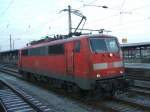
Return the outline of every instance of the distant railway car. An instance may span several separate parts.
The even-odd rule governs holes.
[[[125,83],[125,77],[124,68],[121,49],[120,48],[116,37],[107,35],[92,35],[90,36],[84,35],[81,36],[64,39],[52,41],[35,45],[32,45],[22,49],[19,52],[19,70],[22,74],[26,74],[26,76],[40,78],[50,81],[54,81],[58,82],[62,85],[71,86],[72,88],[75,86],[83,90],[95,91],[96,90],[103,90],[111,92],[116,90],[122,88]]]
[[[17,67],[18,61],[18,54],[19,50],[17,49],[16,50],[8,51],[6,51],[0,52],[0,62],[4,64],[9,64],[16,65]]]

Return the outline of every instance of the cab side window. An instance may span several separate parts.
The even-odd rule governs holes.
[[[74,51],[77,53],[81,52],[80,51],[80,46],[81,48],[80,43],[80,41],[76,41],[75,43],[75,47]]]

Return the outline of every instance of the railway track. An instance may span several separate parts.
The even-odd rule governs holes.
[[[129,91],[143,95],[145,95],[150,96],[150,88],[145,87],[141,86],[136,86],[136,85],[132,87],[129,89]]]
[[[140,104],[140,103],[129,100],[127,100],[123,98],[115,97],[111,97],[113,98],[108,98],[101,101],[94,102],[94,101],[89,103],[88,105],[92,106],[94,109],[99,109],[99,108],[104,111],[107,112],[149,112],[150,108],[150,106],[144,105],[145,104]]]
[[[139,100],[141,100],[138,96],[137,99],[133,97],[132,99],[130,96],[134,96],[133,92],[134,93],[139,95],[143,95],[143,98],[142,99],[146,100],[147,98],[146,96],[150,97],[150,90],[148,88],[139,86],[134,86],[129,89],[129,94],[133,93],[131,94],[133,95],[128,96],[130,95],[125,95],[125,97],[113,97],[110,99],[105,99],[101,101],[90,101],[90,103],[85,102],[82,104],[86,104],[88,105],[94,109],[96,108],[107,112],[138,112],[136,111],[141,112],[149,112],[150,108],[150,103],[144,103],[141,101],[140,103]],[[3,71],[7,72],[8,73],[12,74],[16,76],[18,76],[18,74],[16,70],[10,68],[4,67],[3,66]],[[148,102],[147,100],[146,102]],[[150,99],[149,100],[150,102]]]
[[[150,105],[146,105],[146,102],[145,104],[141,102],[143,101],[137,101],[140,99],[136,98],[138,99],[134,98],[131,98],[127,97],[129,98],[125,97],[123,98],[117,97],[113,97],[112,100],[117,102],[128,106],[129,107],[131,107],[132,110],[133,108],[132,112],[133,110],[136,111],[140,111],[138,110],[143,111],[141,110],[145,111],[149,111],[150,109]],[[130,109],[130,108],[126,108],[126,109]],[[131,110],[128,111],[130,112]]]
[[[150,110],[150,98],[149,96],[145,96],[145,94],[139,94],[139,93],[134,91],[134,94],[133,92],[125,93],[125,94],[112,97],[107,98],[102,101],[98,102],[94,102],[93,104],[97,107],[99,107],[103,109],[104,111],[109,112],[149,112]]]
[[[54,112],[46,106],[41,103],[41,102],[29,95],[23,91],[19,89],[14,87],[8,83],[2,80],[0,80],[0,102],[2,106],[2,110],[5,112]]]
[[[115,98],[110,99],[112,100],[108,99],[109,100],[105,101],[102,102],[106,109],[107,108],[108,108],[114,111],[111,112],[137,112],[138,111],[142,112],[148,109],[144,109],[137,106],[130,105],[129,103],[121,101]]]
[[[4,66],[0,65],[0,71],[6,73],[19,77],[23,77],[20,75],[19,76],[18,69],[16,69]]]
[[[130,75],[126,76],[131,79],[136,80],[146,81],[150,81],[150,77],[142,76]]]

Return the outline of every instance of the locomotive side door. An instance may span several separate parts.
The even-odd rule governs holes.
[[[18,64],[19,68],[23,67],[22,66],[22,51],[19,50],[18,53],[19,51],[18,56],[18,61],[19,59]]]
[[[73,44],[71,41],[69,44],[68,42],[65,46],[66,50],[65,49],[66,63],[66,73],[69,74],[73,75],[74,69],[74,57]]]

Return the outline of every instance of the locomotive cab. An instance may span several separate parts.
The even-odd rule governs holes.
[[[93,65],[93,70],[92,74],[95,78],[95,76],[98,78],[108,78],[116,76],[122,76],[124,72],[123,65],[123,61],[120,47],[119,46],[117,39],[114,37],[105,37],[99,38],[93,37],[91,38],[90,39],[90,49],[92,54],[91,58]]]
[[[101,36],[93,36],[89,38],[89,41],[91,54],[90,56],[92,64],[91,76],[94,80],[94,85],[96,89],[102,88],[108,91],[113,91],[117,89],[123,89],[126,84],[125,77],[123,60],[122,55],[121,49],[118,42],[116,37],[111,36],[107,36],[103,35]]]

